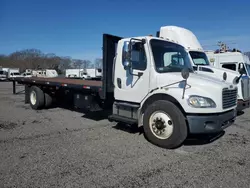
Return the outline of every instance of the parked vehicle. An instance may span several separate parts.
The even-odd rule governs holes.
[[[25,72],[20,75],[23,77],[32,77],[32,74],[28,72]]]
[[[19,68],[9,68],[8,71],[8,79],[19,77],[21,77],[19,70]]]
[[[125,38],[104,34],[103,37],[103,76],[101,81],[60,78],[17,78],[13,80],[25,85],[25,102],[30,104],[34,110],[48,108],[52,103],[53,99],[65,103],[67,100],[77,108],[82,108],[90,110],[96,109],[97,106],[104,111],[108,109],[112,111],[108,118],[111,121],[133,124],[143,127],[145,135],[150,142],[158,146],[171,149],[180,146],[184,141],[188,134],[216,133],[221,131],[232,124],[235,120],[236,116],[237,96],[237,85],[216,79],[208,76],[195,73],[184,47],[176,43],[156,37],[148,36]],[[169,59],[180,54],[183,58],[181,63],[174,63]]]
[[[162,26],[159,31],[156,35],[170,41],[173,41],[183,46],[188,54],[188,56],[190,59],[193,67],[196,72],[201,75],[205,75],[222,80],[223,82],[223,78],[232,84],[234,82],[236,77],[240,78],[237,85],[238,87],[238,101],[237,110],[240,111],[244,110],[245,108],[249,108],[250,104],[250,90],[249,77],[245,76],[242,76],[245,71],[242,69],[238,69],[234,71],[227,69],[225,69],[221,66],[214,66],[210,64],[207,56],[194,33],[187,29],[182,27],[172,26]],[[184,61],[176,55],[173,59],[174,60]],[[244,63],[245,67],[248,66]],[[226,58],[230,59],[230,56]],[[224,56],[227,57],[226,53]],[[240,75],[240,70],[242,71]],[[244,62],[246,61],[241,60]]]
[[[44,69],[40,70],[32,70],[32,76],[37,77],[58,77],[58,74],[56,70],[52,69],[47,69],[43,70]]]
[[[87,75],[91,78],[101,78],[102,76],[102,69],[98,68],[90,68],[86,69],[86,71]]]
[[[65,73],[65,77],[72,78],[81,78],[85,79],[90,78],[90,77],[84,69],[66,69]]]
[[[26,68],[25,73],[29,73],[32,74],[32,69],[27,69]]]
[[[7,79],[7,72],[0,69],[0,81],[6,81]]]
[[[213,51],[205,51],[206,54],[211,65],[217,68],[221,68],[230,72],[235,73],[235,75],[240,75],[240,72],[242,72],[242,76],[241,83],[241,87],[239,87],[238,107],[239,111],[249,107],[250,99],[250,64],[249,57],[237,50],[236,49],[230,50],[224,49],[226,50],[220,49],[219,50]]]
[[[237,74],[239,74],[239,71],[243,69],[246,76],[250,77],[250,62],[249,57],[242,53],[236,50],[218,50],[214,51],[210,50],[205,52],[211,65],[218,68],[223,68],[228,69],[233,71]]]

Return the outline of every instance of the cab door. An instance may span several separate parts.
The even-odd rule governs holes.
[[[132,64],[130,69],[125,69],[124,61],[123,59],[124,47],[129,41],[122,40],[119,44],[118,54],[116,58],[115,68],[114,85],[115,86],[114,93],[115,100],[131,102],[139,103],[142,101],[149,91],[150,68],[150,59],[148,47],[147,42],[141,46],[139,42],[133,42],[131,49],[131,60]]]

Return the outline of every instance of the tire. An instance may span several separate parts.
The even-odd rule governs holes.
[[[44,107],[45,103],[45,97],[44,93],[40,88],[36,86],[32,86],[30,89],[29,95],[29,99],[31,108],[36,110],[41,109]],[[33,100],[34,99],[36,100]]]
[[[183,114],[178,107],[171,102],[163,100],[160,100],[153,103],[147,107],[143,116],[143,127],[145,136],[148,140],[150,142],[153,144],[163,148],[169,149],[173,149],[179,147],[184,141],[187,137],[188,131],[187,126],[184,115]],[[159,120],[159,117],[166,121],[164,125],[164,122]],[[149,123],[152,122],[153,117],[155,117],[155,123]],[[160,131],[161,136],[157,135]],[[160,127],[162,126],[167,126],[164,128]],[[169,135],[167,135],[167,133],[172,133]],[[164,134],[168,136],[162,136],[164,135]]]
[[[48,108],[52,105],[53,99],[48,93],[46,93],[44,94],[45,98],[45,108]]]

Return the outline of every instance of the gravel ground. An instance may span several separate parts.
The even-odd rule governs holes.
[[[11,83],[1,81],[0,86],[0,187],[82,187],[165,187],[195,187],[199,188],[208,187],[230,187],[237,188],[250,187],[250,164],[249,160],[250,152],[250,136],[249,109],[243,115],[239,116],[235,124],[227,128],[224,135],[210,142],[206,142],[202,139],[188,139],[182,147],[174,150],[167,150],[154,146],[146,140],[140,130],[136,130],[109,122],[105,119],[93,120],[81,113],[59,108],[39,111],[32,110],[28,104],[24,104],[24,94],[13,95]],[[19,92],[24,88],[18,87]]]

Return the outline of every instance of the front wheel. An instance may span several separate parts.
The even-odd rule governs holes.
[[[183,114],[178,107],[171,102],[163,100],[159,100],[151,104],[145,111],[143,118],[143,123],[144,133],[147,139],[152,143],[156,145],[167,149],[171,149],[175,148],[179,146],[183,143],[187,136],[188,132],[186,123],[185,118]]]

